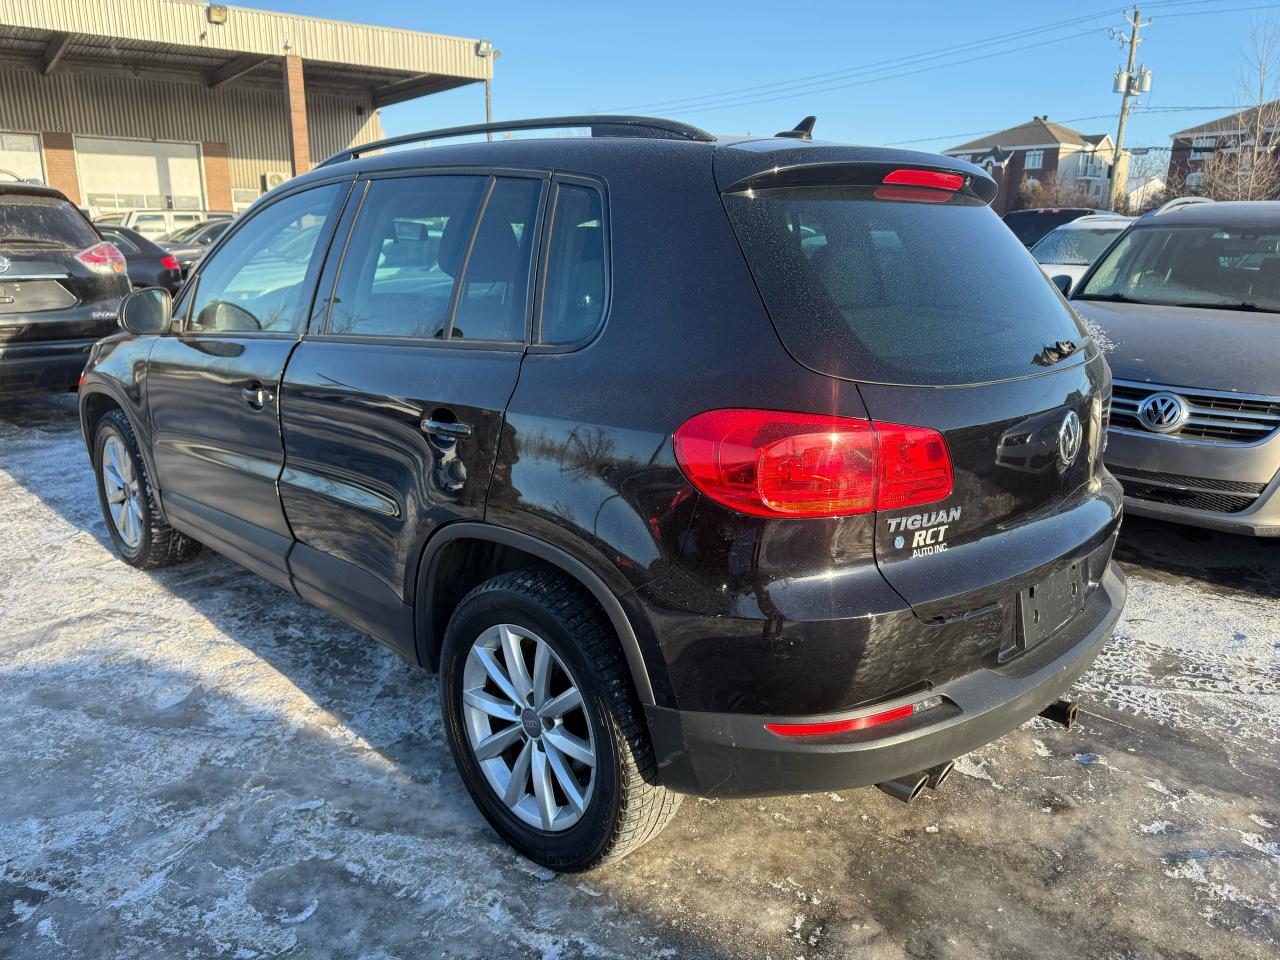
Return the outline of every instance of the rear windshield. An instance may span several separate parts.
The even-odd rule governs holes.
[[[1079,294],[1079,298],[1195,307],[1280,312],[1280,228],[1157,227],[1149,226],[1132,229],[1099,265]]]
[[[1119,226],[1112,227],[1084,228],[1065,227],[1056,229],[1036,243],[1031,252],[1040,264],[1089,265],[1124,228]]]
[[[0,245],[21,246],[43,246],[72,248],[78,251],[92,246],[98,242],[97,236],[82,215],[68,201],[52,197],[15,195],[10,194],[0,197]]]
[[[983,202],[955,194],[941,204],[874,198],[876,188],[841,186],[763,190],[725,195],[726,207],[778,333],[797,360],[824,374],[870,382],[940,385],[1004,380],[1043,370],[1043,348],[1060,340],[1083,343],[1086,335],[1071,312],[1019,242]]]
[[[1003,222],[1025,246],[1030,247],[1050,232],[1063,224],[1073,221],[1090,212],[1070,209],[1061,209],[1053,211],[1018,211],[1006,215]]]

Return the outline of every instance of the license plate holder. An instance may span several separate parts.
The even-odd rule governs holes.
[[[1031,649],[1061,628],[1082,609],[1085,595],[1084,562],[1079,561],[1022,591],[1018,595],[1019,626],[1016,646],[1022,650]]]

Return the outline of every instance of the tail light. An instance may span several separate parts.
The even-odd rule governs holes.
[[[104,274],[119,274],[124,272],[126,268],[126,261],[124,256],[116,246],[112,243],[104,241],[77,254],[77,259],[94,272]]]
[[[952,491],[952,467],[943,436],[931,429],[832,416],[749,409],[726,409],[697,414],[678,428],[674,436],[675,458],[697,489],[720,504],[751,515],[779,518],[812,518],[860,514],[882,509],[896,509],[945,499]]]
[[[176,257],[170,255],[162,258],[161,265],[163,269],[171,271],[180,271],[180,265]]]

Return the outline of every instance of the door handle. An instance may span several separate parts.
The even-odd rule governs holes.
[[[260,383],[255,382],[243,388],[239,394],[246,404],[255,409],[261,409],[274,399],[274,394]]]
[[[472,433],[472,429],[469,424],[428,419],[423,419],[420,423],[420,427],[424,433],[433,436],[447,437],[453,439],[468,439]]]

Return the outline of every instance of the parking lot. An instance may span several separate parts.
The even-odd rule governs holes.
[[[629,956],[732,958],[952,957],[1263,958],[1280,953],[1280,545],[1129,519],[1118,551],[1131,585],[1128,610],[1101,659],[1076,690],[1083,722],[1070,733],[1038,719],[965,759],[943,789],[906,807],[872,790],[749,801],[687,801],[670,829],[622,865],[579,876],[558,876],[527,864],[489,830],[464,792],[439,729],[436,681],[340,623],[215,554],[151,575],[127,567],[110,552],[70,396],[8,402],[0,411],[0,908],[0,958],[274,956],[568,958]]]

